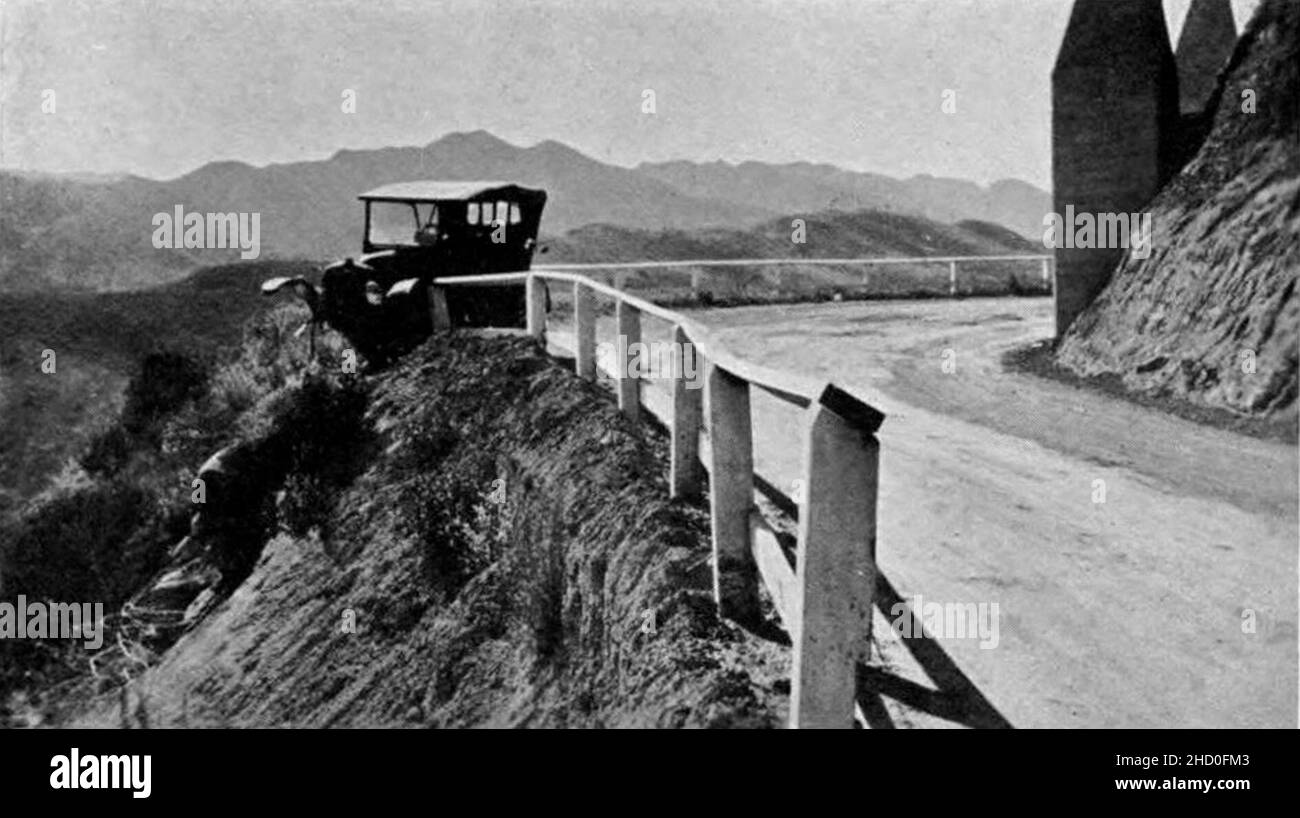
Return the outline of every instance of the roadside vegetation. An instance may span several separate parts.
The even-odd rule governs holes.
[[[304,307],[288,302],[248,319],[241,342],[223,354],[184,346],[145,353],[132,370],[118,412],[95,423],[52,481],[0,520],[0,602],[17,600],[103,603],[108,621],[103,650],[89,658],[79,642],[64,640],[0,640],[0,716],[22,724],[40,709],[36,699],[57,700],[68,687],[104,688],[119,685],[150,660],[146,648],[127,643],[116,611],[165,565],[168,551],[187,534],[193,512],[192,481],[199,466],[219,448],[247,435],[298,434],[289,449],[298,475],[289,492],[290,521],[304,526],[331,483],[331,462],[321,447],[334,433],[328,424],[357,411],[355,377],[341,372],[338,338],[327,338],[318,345],[317,366],[308,368],[306,338],[296,333],[308,316]]]

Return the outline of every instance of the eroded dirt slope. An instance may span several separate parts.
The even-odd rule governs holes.
[[[1212,131],[1197,155],[1152,203],[1153,247],[1149,259],[1127,259],[1095,303],[1077,319],[1061,342],[1057,360],[1081,375],[1116,374],[1136,391],[1169,393],[1193,402],[1258,416],[1288,418],[1296,416],[1298,344],[1300,340],[1300,295],[1295,290],[1300,264],[1300,17],[1300,5],[1291,0],[1266,0],[1239,42],[1226,76]],[[1255,112],[1242,110],[1253,99]]]
[[[371,441],[356,479],[338,495],[315,494],[291,475],[286,491],[297,498],[290,525],[269,542],[251,576],[212,615],[178,642],[119,701],[104,701],[88,722],[179,726],[780,726],[784,707],[784,651],[718,621],[709,594],[707,518],[701,509],[666,501],[662,436],[628,424],[607,398],[522,340],[460,339],[429,344],[372,383],[365,422]]]

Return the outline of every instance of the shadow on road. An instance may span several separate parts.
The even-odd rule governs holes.
[[[970,727],[1011,729],[1011,725],[981,693],[935,640],[926,633],[901,640],[937,689],[928,688],[879,668],[860,666],[857,680],[859,707],[871,728],[895,728],[881,697],[887,696],[917,710]],[[884,573],[878,572],[874,603],[888,621],[899,619],[892,613],[900,603],[905,606],[904,617],[912,617],[911,605],[903,600]],[[755,486],[764,497],[793,520],[798,520],[798,505],[763,477],[754,474]],[[792,566],[797,552],[795,540],[787,534],[778,533],[778,537]],[[772,638],[770,634],[751,627],[756,635]],[[779,641],[789,646],[789,639],[782,630]]]
[[[886,709],[882,697],[887,696],[922,712],[969,727],[1011,729],[1012,725],[982,694],[936,641],[926,633],[901,640],[937,688],[932,689],[879,668],[859,666],[857,682],[859,705],[871,728],[891,728],[895,726]],[[910,605],[903,600],[883,573],[878,573],[875,605],[889,621],[898,604],[905,607],[904,617],[912,617]]]

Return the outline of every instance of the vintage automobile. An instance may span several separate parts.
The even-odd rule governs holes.
[[[364,204],[365,228],[361,255],[326,266],[318,288],[302,277],[269,279],[261,288],[268,295],[290,287],[299,293],[312,309],[313,323],[326,322],[345,336],[372,363],[381,364],[412,348],[433,332],[427,285],[434,278],[529,270],[547,193],[505,182],[417,181],[386,185],[358,196]],[[460,286],[447,289],[447,307],[452,326],[515,327],[524,325],[526,308],[523,285],[515,286]]]

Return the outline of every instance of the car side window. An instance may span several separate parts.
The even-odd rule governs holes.
[[[467,205],[467,215],[466,220],[469,225],[476,225],[479,223],[480,213],[480,207],[478,202],[469,202]]]
[[[509,224],[517,224],[521,222],[522,217],[520,208],[518,204],[512,202],[510,205]]]
[[[495,218],[502,223],[506,223],[508,217],[509,205],[506,201],[498,201],[496,205],[496,211]]]

